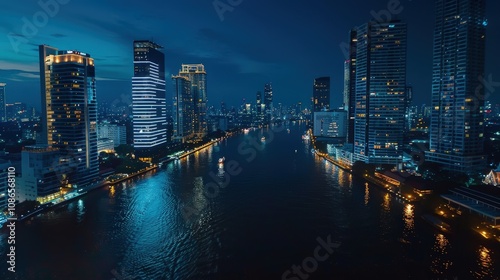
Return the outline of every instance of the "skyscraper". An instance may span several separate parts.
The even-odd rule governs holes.
[[[0,122],[4,122],[7,121],[6,112],[6,83],[0,83]]]
[[[348,58],[344,64],[344,108],[347,112],[347,137],[346,142],[352,144],[354,143],[354,129],[355,117],[356,95],[356,61],[357,39],[357,29],[352,29],[349,33],[349,49]]]
[[[193,119],[194,121],[194,104],[193,97],[191,93],[191,84],[188,78],[183,76],[173,76],[172,78],[174,85],[173,110],[173,137],[175,141],[185,142],[187,140],[193,138],[194,126]]]
[[[272,119],[273,103],[273,94],[272,85],[271,83],[267,83],[264,87],[264,105],[265,109],[264,113],[265,117],[264,116],[264,121],[266,124],[270,123]]]
[[[164,54],[160,51],[162,47],[154,42],[143,40],[139,40],[133,42],[134,52],[134,75],[132,79],[132,99],[133,129],[134,147],[141,153],[149,153],[158,148],[164,146],[167,142],[167,125],[166,104],[165,81],[165,73]]]
[[[485,31],[487,23],[485,16],[485,0],[437,0],[434,36],[432,96],[432,107],[430,131],[430,150],[426,154],[426,159],[440,164],[449,170],[470,173],[482,170],[486,165],[484,153],[484,117],[483,113],[484,101],[484,88],[480,80],[484,76],[485,54]]]
[[[59,148],[61,152],[62,161],[71,167],[67,175],[67,182],[73,185],[87,185],[96,179],[98,175],[97,130],[97,110],[94,61],[89,54],[76,51],[61,51],[48,46],[43,45],[39,46],[41,76],[42,100],[42,126],[43,130],[41,142],[47,145]]]
[[[191,86],[191,94],[193,98],[194,104],[194,118],[193,120],[194,126],[193,128],[197,138],[202,138],[206,135],[208,130],[206,113],[207,109],[207,99],[206,76],[206,72],[203,64],[182,64],[182,67],[179,73],[179,76],[183,76],[187,78],[190,82]]]
[[[403,146],[404,115],[406,84],[406,55],[407,35],[405,23],[396,20],[388,22],[370,22],[361,26],[357,30],[356,69],[355,111],[354,140],[354,155],[356,159],[367,163],[382,164],[397,164],[402,162]]]
[[[324,110],[329,110],[330,108],[330,77],[322,77],[314,79],[313,88],[313,112],[318,112]]]
[[[258,125],[262,125],[264,121],[265,110],[265,106],[262,99],[262,92],[260,91],[259,90],[256,94],[256,122]]]

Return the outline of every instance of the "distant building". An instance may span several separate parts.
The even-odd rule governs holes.
[[[440,164],[447,170],[472,174],[485,170],[486,165],[486,157],[484,153],[484,104],[485,88],[479,78],[484,77],[485,65],[485,39],[486,33],[485,0],[471,0],[451,1],[437,0],[436,5],[434,39],[433,72],[430,135],[430,147],[425,159]]]
[[[0,83],[0,122],[5,122],[7,121],[6,108],[6,83]]]
[[[356,103],[354,133],[354,155],[357,160],[372,164],[390,164],[397,165],[402,163],[403,157],[403,138],[405,123],[406,69],[407,25],[401,21],[395,20],[388,22],[370,22],[361,26],[357,30],[356,65],[356,86],[355,99]]]
[[[345,139],[347,132],[347,117],[346,119],[347,112],[343,110],[331,110],[333,111],[314,112],[314,126],[313,135],[316,137],[341,138],[345,141]]]
[[[126,126],[124,125],[112,124],[107,122],[103,122],[98,125],[98,139],[112,139],[115,147],[116,147],[123,144],[127,144],[126,137],[127,137],[127,133]]]
[[[202,138],[208,133],[207,120],[207,85],[206,74],[205,68],[203,64],[182,64],[182,67],[178,75],[185,77],[189,80],[191,88],[190,90],[193,100],[194,111],[193,120],[193,131],[197,138]]]
[[[64,185],[65,176],[68,172],[67,168],[72,167],[63,162],[59,149],[46,146],[28,146],[23,149],[21,157],[22,159],[22,174],[16,189],[16,198],[21,202],[27,200],[38,201],[41,203],[46,203],[61,196],[60,187]]]
[[[39,141],[45,145],[59,148],[63,157],[75,166],[68,175],[68,183],[76,186],[80,185],[84,186],[97,181],[99,166],[97,148],[97,109],[94,60],[89,54],[77,51],[61,51],[42,44],[39,48],[40,60],[40,70],[42,94],[42,132]]]
[[[322,78],[318,78],[314,79],[313,88],[313,112],[319,112],[323,110],[329,110],[330,108],[330,77],[320,77]]]
[[[273,105],[273,91],[271,82],[264,85],[264,102],[263,100],[264,106],[264,122],[267,124],[271,122],[272,118],[272,114],[274,106]]]
[[[8,169],[12,166],[10,162],[2,159],[0,159],[0,211],[3,211],[8,205],[8,173],[9,173]]]
[[[155,149],[166,146],[167,140],[167,121],[166,108],[165,75],[165,70],[164,55],[161,51],[162,47],[154,42],[145,40],[138,40],[133,42],[134,66],[134,75],[132,79],[132,102],[133,130],[134,148],[143,153],[148,153]]]

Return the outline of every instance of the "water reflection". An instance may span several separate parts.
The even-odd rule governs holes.
[[[484,246],[480,246],[478,250],[477,249],[478,254],[477,263],[477,269],[474,273],[473,271],[472,273],[475,279],[500,279],[497,277],[495,277],[495,269],[493,260],[492,256],[493,252],[491,250]]]
[[[415,235],[414,228],[414,206],[410,204],[407,204],[404,209],[403,216],[404,225],[402,241],[404,243],[410,243],[410,241],[414,236]]]
[[[434,244],[432,248],[431,257],[431,265],[430,270],[434,273],[440,275],[447,273],[452,266],[453,262],[451,261],[450,250],[451,246],[449,240],[442,234],[435,234],[435,240]]]
[[[368,183],[365,183],[365,189],[364,202],[365,206],[367,206],[369,202],[369,195],[370,197],[369,187]]]
[[[83,219],[85,215],[85,209],[83,201],[80,199],[77,204],[77,220],[79,224]]]

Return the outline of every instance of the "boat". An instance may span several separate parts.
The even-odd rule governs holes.
[[[432,225],[439,230],[445,233],[451,233],[451,227],[449,224],[434,216],[429,214],[426,214],[421,216],[423,219]]]
[[[306,134],[304,134],[303,136],[302,134],[302,139],[305,140],[310,140],[310,136]]]
[[[223,164],[225,160],[225,157],[220,157],[222,158],[219,158],[218,162],[219,164]]]
[[[249,133],[250,129],[248,128],[246,128],[242,131],[244,131],[244,133]]]
[[[266,139],[264,136],[262,136],[261,140],[263,143]]]

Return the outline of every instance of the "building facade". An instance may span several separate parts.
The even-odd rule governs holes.
[[[135,149],[142,152],[151,152],[154,148],[159,148],[166,145],[167,141],[167,122],[166,103],[165,80],[165,71],[164,54],[160,51],[163,47],[153,42],[145,40],[143,41],[134,41],[133,45],[134,59],[134,75],[132,79],[132,104],[133,126],[133,140]]]
[[[403,150],[403,134],[404,128],[406,81],[406,45],[407,31],[406,24],[400,21],[392,21],[388,22],[370,22],[361,26],[357,30],[355,98],[354,155],[357,160],[375,164],[398,164],[402,162]]]
[[[179,142],[186,142],[194,137],[194,107],[195,105],[193,97],[191,93],[191,83],[186,76],[172,76],[174,86],[173,109],[173,140]]]
[[[354,144],[354,128],[355,118],[356,96],[356,63],[357,41],[357,29],[352,29],[349,33],[349,51],[347,59],[344,63],[344,108],[347,112],[348,123],[347,126],[347,143]]]
[[[437,0],[434,37],[433,66],[432,97],[430,133],[430,148],[426,155],[426,160],[438,163],[448,170],[459,172],[472,173],[482,171],[486,166],[486,158],[484,154],[484,88],[480,77],[484,77],[486,21],[485,14],[485,0],[462,0],[458,1],[444,0]]]
[[[0,122],[5,122],[7,121],[6,108],[6,83],[0,83]]]
[[[206,72],[203,64],[182,64],[181,69],[179,72],[179,76],[185,77],[189,80],[191,87],[191,94],[194,102],[193,104],[194,108],[193,123],[193,131],[197,138],[202,138],[206,135],[208,131],[207,116],[207,95]]]
[[[323,110],[329,110],[330,108],[330,77],[322,77],[314,79],[313,88],[313,112],[319,112]]]
[[[85,186],[97,180],[99,168],[97,146],[97,109],[94,61],[89,54],[77,51],[61,51],[48,46],[40,45],[40,66],[44,71],[40,73],[43,91],[42,110],[45,115],[42,115],[42,136],[45,137],[41,142],[48,146],[59,148],[63,159],[73,167],[67,175],[68,183],[74,186]]]
[[[316,137],[341,138],[345,140],[347,132],[347,112],[343,110],[331,110],[333,111],[314,112],[314,124],[313,135]]]

